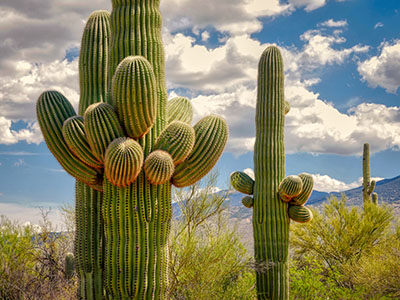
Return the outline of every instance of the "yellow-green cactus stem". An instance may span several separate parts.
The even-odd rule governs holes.
[[[373,202],[376,206],[378,203],[378,195],[375,191],[373,194],[372,192],[372,204]]]
[[[73,253],[67,253],[65,259],[65,265],[64,270],[65,278],[68,280],[72,278],[75,272],[75,261]]]
[[[171,156],[168,152],[161,150],[156,150],[149,155],[146,159],[144,165],[144,170],[146,177],[152,185],[158,185],[166,183],[171,177],[175,169],[173,160]]]
[[[300,194],[292,199],[289,204],[298,205],[303,205],[306,203],[310,196],[313,190],[313,186],[314,182],[313,178],[310,174],[304,173],[297,175],[301,178],[302,182],[302,190]]]
[[[181,121],[186,123],[191,124],[193,117],[193,110],[192,105],[189,99],[185,97],[174,97],[167,102],[167,114],[168,118],[167,122],[170,123],[174,121]]]
[[[375,188],[376,183],[375,179],[371,181],[370,174],[370,153],[369,144],[365,143],[363,147],[363,190],[362,188],[363,194],[363,199],[364,205],[365,207],[366,203],[371,203],[371,196]]]
[[[289,208],[289,217],[294,221],[301,223],[306,223],[312,220],[313,216],[312,212],[308,208],[304,206],[290,205]]]
[[[141,170],[143,163],[144,156],[143,151],[139,143],[132,139],[123,137],[115,139],[107,148],[105,155],[105,175],[110,182],[116,186],[121,187],[127,186],[135,181]]]
[[[73,154],[68,147],[64,139],[62,129],[64,121],[73,116],[75,116],[75,112],[72,106],[66,98],[61,93],[54,91],[46,91],[40,95],[36,105],[37,117],[43,135],[46,143],[49,149],[64,169],[71,175],[77,179],[90,185],[98,187],[102,180],[97,170],[87,165],[75,156]]]
[[[247,208],[252,208],[254,204],[254,200],[253,197],[249,196],[246,196],[242,198],[242,204]]]
[[[113,77],[112,88],[112,101],[117,110],[118,115],[128,135],[129,136],[136,139],[141,137],[147,133],[153,125],[156,116],[157,100],[157,93],[155,77],[150,63],[143,56],[128,56],[120,62]]]
[[[173,121],[164,129],[158,138],[153,149],[158,150],[163,150],[169,153],[173,160],[175,166],[183,162],[190,154],[193,149],[195,141],[195,133],[193,128],[189,125],[183,122],[179,121]]]
[[[80,246],[75,249],[76,260],[80,262],[76,267],[76,273],[78,274],[79,282],[78,298],[81,300],[104,300],[103,275],[104,227],[101,216],[101,206],[103,198],[103,194],[94,190],[78,181],[76,183],[76,222],[75,245]],[[108,82],[112,79],[108,75],[108,65],[110,34],[110,13],[106,11],[95,11],[90,16],[83,33],[79,59],[80,98],[79,105],[79,114],[83,116],[87,108],[92,104],[99,102],[107,102],[107,94]],[[102,164],[92,153],[85,133],[83,138],[81,131],[76,131],[80,137],[79,142],[81,155],[87,154],[85,157],[94,157],[101,166]],[[88,164],[88,158],[83,161]]]
[[[104,88],[107,84],[108,80],[108,72],[107,68],[108,62],[109,43],[110,35],[110,13],[107,11],[101,10],[94,12],[90,15],[85,27],[82,38],[79,60],[80,97],[79,108],[79,114],[83,115],[88,106],[94,103],[101,102],[106,102],[106,94],[107,90]]]
[[[102,277],[103,263],[103,251],[104,235],[103,222],[101,214],[101,210],[103,198],[102,193],[91,188],[82,182],[76,181],[76,186],[75,193],[76,197],[75,208],[76,225],[75,242],[75,263],[76,269],[79,279],[79,289],[78,291],[79,299],[86,300],[103,300],[103,281]]]
[[[85,132],[90,146],[94,155],[99,161],[104,162],[104,155],[109,144],[115,139],[124,136],[124,132],[120,124],[117,116],[112,106],[106,103],[96,103],[89,106],[85,112],[84,117],[84,122]]]
[[[278,188],[278,193],[282,201],[286,202],[290,202],[291,199],[297,196],[301,193],[302,189],[302,181],[300,177],[295,175],[291,175],[284,178],[284,179],[280,184]]]
[[[199,180],[213,168],[223,151],[227,142],[229,132],[228,127],[224,119],[216,115],[212,115],[202,119],[194,125],[195,135],[195,145],[189,157],[182,163],[178,165],[172,178],[172,183],[177,187],[183,187],[191,185]]]
[[[73,154],[86,164],[94,168],[98,168],[99,169],[103,167],[102,163],[98,161],[91,151],[90,146],[88,142],[85,134],[84,129],[83,117],[79,116],[74,116],[69,118],[64,122],[63,127],[63,135],[66,143]]]
[[[245,194],[251,195],[253,194],[254,180],[248,175],[244,172],[238,171],[234,172],[230,175],[230,182],[233,187],[234,188],[238,191]]]

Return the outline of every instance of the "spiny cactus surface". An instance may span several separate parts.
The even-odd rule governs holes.
[[[66,170],[76,178],[76,201],[77,227],[75,251],[79,278],[79,298],[87,300],[120,299],[168,299],[168,239],[171,217],[171,184],[181,187],[189,185],[201,179],[215,164],[222,153],[228,139],[228,128],[224,119],[218,116],[205,117],[192,127],[190,123],[193,115],[190,100],[181,97],[171,100],[167,105],[164,53],[161,37],[161,17],[158,0],[113,0],[111,16],[103,11],[92,14],[85,29],[80,60],[81,99],[80,112],[83,118],[76,115],[68,101],[59,92],[45,92],[38,101],[38,117],[47,145]]]
[[[254,151],[255,182],[245,177],[242,172],[236,172],[231,175],[231,182],[234,188],[241,192],[253,194],[253,197],[246,196],[242,201],[245,206],[253,209],[253,227],[255,247],[255,258],[257,266],[257,299],[288,300],[289,296],[288,252],[289,240],[289,219],[299,222],[306,222],[311,220],[312,216],[310,211],[303,206],[311,193],[313,184],[312,176],[304,173],[297,176],[289,176],[285,178],[284,125],[285,114],[289,112],[290,106],[284,99],[284,79],[282,58],[279,49],[273,45],[264,51],[259,62],[256,113],[256,139]]]

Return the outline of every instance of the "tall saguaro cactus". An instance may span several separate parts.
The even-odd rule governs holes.
[[[368,203],[371,203],[371,199],[374,204],[377,204],[378,200],[378,194],[374,192],[373,193],[376,183],[375,179],[371,181],[370,176],[370,158],[369,145],[370,144],[366,143],[363,146],[363,190],[362,188],[363,194],[363,202],[365,206],[367,202]]]
[[[258,68],[258,80],[256,114],[256,139],[254,153],[255,181],[243,172],[234,172],[231,176],[231,183],[238,191],[254,196],[245,196],[242,201],[245,206],[253,209],[253,227],[255,246],[255,254],[257,278],[257,289],[258,299],[288,299],[289,293],[288,255],[289,235],[289,219],[299,222],[308,222],[313,218],[310,210],[304,206],[312,191],[313,185],[313,180],[311,175],[304,173],[297,176],[292,175],[285,178],[284,125],[285,114],[289,111],[289,105],[284,99],[284,79],[282,58],[279,49],[273,45],[264,51],[261,57]]]
[[[161,37],[161,17],[159,9],[159,0],[113,0],[109,32],[105,19],[97,16],[109,17],[109,13],[99,12],[89,19],[82,41],[80,68],[81,98],[79,112],[83,116],[77,116],[68,100],[61,94],[55,91],[44,92],[39,98],[37,105],[37,117],[46,142],[50,150],[67,172],[77,179],[76,192],[77,231],[76,240],[77,271],[80,275],[80,299],[167,299],[168,289],[168,238],[171,216],[171,184],[184,187],[194,183],[210,171],[222,153],[228,139],[228,127],[221,117],[213,115],[202,119],[192,127],[189,123],[192,119],[192,108],[189,100],[182,97],[174,98],[167,104],[164,55]]]

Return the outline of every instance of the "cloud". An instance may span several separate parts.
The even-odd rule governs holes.
[[[381,22],[379,22],[375,24],[374,29],[376,29],[384,26],[385,25]]]
[[[326,4],[326,0],[289,0],[289,3],[293,5],[295,7],[305,7],[303,8],[307,11],[311,11],[319,8],[325,5]]]
[[[329,19],[329,20],[323,22],[319,24],[320,26],[333,27],[346,27],[348,25],[347,20],[342,20],[334,21],[333,19]]]
[[[316,174],[312,174],[312,176],[314,180],[314,190],[324,192],[337,192],[346,191],[346,190],[355,188],[359,186],[360,186],[360,182],[356,181],[351,183],[346,183],[336,179],[330,177],[330,176],[326,175]]]
[[[173,32],[186,29],[190,29],[205,28],[210,26],[221,32],[226,32],[230,34],[254,33],[262,28],[262,23],[257,19],[260,17],[272,16],[281,14],[287,12],[291,7],[290,5],[280,4],[280,0],[222,0],[218,1],[210,0],[197,1],[185,0],[170,0],[161,2],[161,9],[163,13],[166,27]]]
[[[400,40],[396,40],[392,43],[384,42],[380,45],[381,52],[378,56],[374,56],[358,64],[358,70],[361,75],[363,80],[367,81],[370,86],[374,88],[381,86],[389,93],[396,93],[396,92],[400,85]]]
[[[41,209],[36,207],[28,207],[20,205],[9,203],[0,203],[0,215],[2,215],[13,221],[17,221],[23,224],[27,224],[36,225],[40,224],[43,220],[42,218]],[[51,221],[54,229],[55,228],[58,230],[64,230],[65,226],[62,214],[60,210],[56,209],[51,209],[48,215],[49,221]]]
[[[34,143],[39,144],[43,139],[37,122],[35,122],[28,124],[27,128],[16,131],[11,129],[12,124],[11,120],[9,120],[2,116],[0,116],[0,144],[14,144],[20,141],[25,141],[28,143]]]

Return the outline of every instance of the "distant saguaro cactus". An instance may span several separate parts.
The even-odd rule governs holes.
[[[168,238],[171,216],[171,183],[181,188],[195,183],[210,171],[221,155],[228,139],[228,127],[222,118],[214,115],[203,118],[191,127],[192,108],[189,100],[182,97],[174,98],[167,106],[164,54],[161,36],[161,17],[159,9],[159,0],[112,0],[113,13],[98,13],[109,18],[110,31],[103,21],[94,22],[88,21],[82,41],[80,64],[81,98],[79,112],[84,117],[76,115],[71,105],[64,96],[55,91],[44,92],[39,98],[37,105],[37,117],[46,142],[50,150],[67,172],[77,179],[76,191],[77,233],[76,240],[77,270],[80,275],[80,299],[166,299],[168,291]]]
[[[242,202],[248,208],[253,207],[253,226],[255,246],[255,258],[257,266],[257,291],[258,299],[288,299],[289,295],[288,253],[289,237],[289,218],[298,222],[309,222],[312,218],[312,212],[304,205],[311,194],[313,187],[313,179],[311,175],[304,173],[297,176],[289,176],[285,178],[284,125],[285,114],[289,112],[290,106],[284,99],[284,79],[282,58],[279,49],[272,45],[264,51],[261,57],[258,68],[258,80],[256,114],[256,139],[254,151],[255,181],[243,172],[235,172],[231,174],[231,183],[234,188],[243,193],[253,195],[253,199],[249,196],[244,197]]]
[[[363,201],[364,205],[367,203],[371,203],[371,201],[375,204],[379,203],[378,202],[378,194],[372,191],[374,191],[377,182],[374,180],[371,181],[370,174],[370,156],[369,145],[368,143],[364,143],[363,148],[363,190],[362,188],[363,194]]]

